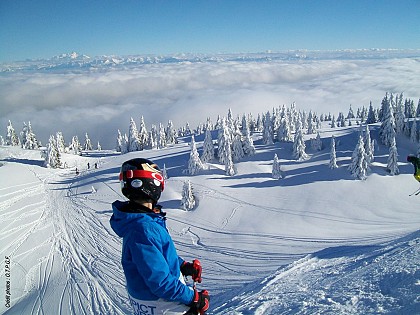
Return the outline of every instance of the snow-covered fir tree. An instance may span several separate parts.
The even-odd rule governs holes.
[[[120,130],[118,128],[117,133],[116,145],[115,148],[116,152],[122,152],[122,148],[123,138]]]
[[[141,116],[140,120],[140,124],[138,137],[139,141],[139,150],[144,150],[146,147],[147,149],[149,138],[149,134],[146,127],[143,116]]]
[[[21,144],[23,148],[33,150],[33,149],[37,149],[39,148],[39,144],[35,134],[32,129],[31,123],[30,121],[29,121],[27,126],[25,122],[21,134],[22,140]]]
[[[387,170],[390,174],[391,175],[398,175],[399,173],[398,160],[398,155],[395,137],[395,135],[393,139],[391,139],[391,144],[389,148],[389,154],[387,164]]]
[[[70,153],[74,154],[75,155],[81,155],[82,149],[82,147],[79,141],[77,136],[73,136],[72,139],[71,144],[70,142],[69,149]]]
[[[370,132],[369,125],[365,125],[365,126],[364,130],[361,130],[363,135],[364,146],[367,162],[369,166],[370,166],[374,159],[374,146],[370,136]]]
[[[330,156],[329,167],[330,169],[334,169],[338,168],[336,154],[336,149],[335,138],[333,135],[331,138],[331,145]]]
[[[225,160],[225,171],[226,175],[231,176],[235,175],[237,173],[236,168],[233,162],[231,148],[229,147],[227,147],[225,151],[226,155]]]
[[[277,154],[274,155],[272,170],[272,178],[276,179],[280,179],[283,178],[283,171],[282,173],[280,163]]]
[[[245,126],[245,128],[243,128],[243,151],[246,156],[251,156],[255,154],[255,147],[253,143],[248,125],[247,123]]]
[[[315,134],[316,132],[316,125],[314,120],[314,116],[311,110],[308,115],[307,122],[308,127],[307,128],[307,134]]]
[[[402,99],[403,97],[402,92],[396,103],[396,108],[395,121],[396,131],[398,134],[402,134],[404,133],[404,129],[406,117],[405,117],[403,101]]]
[[[331,121],[331,128],[335,128],[336,126],[336,122],[335,117],[333,114]]]
[[[279,127],[277,131],[277,137],[278,141],[284,142],[288,142],[292,140],[293,139],[291,133],[291,128],[290,124],[289,115],[286,114],[281,120],[280,123]]]
[[[349,110],[348,112],[347,119],[354,119],[355,117],[354,112],[352,108],[352,105],[350,104]]]
[[[222,120],[222,127],[219,131],[218,142],[218,152],[219,162],[225,165],[225,169],[226,175],[232,176],[236,174],[236,170],[233,162],[232,155],[232,142],[229,128],[228,127],[224,118]]]
[[[384,145],[389,146],[391,145],[391,141],[394,136],[395,138],[395,121],[393,113],[393,111],[390,100],[389,99],[387,94],[384,99],[382,101],[382,121],[379,133],[381,141]]]
[[[89,151],[93,150],[93,147],[90,139],[88,133],[85,133],[85,137],[84,150]]]
[[[302,126],[302,125],[299,118],[297,122],[296,130],[294,138],[293,149],[293,157],[300,161],[308,158],[308,156],[305,151],[306,147],[303,137]]]
[[[44,166],[51,168],[57,168],[61,167],[61,155],[57,147],[57,143],[56,140],[53,135],[51,135],[48,142],[46,152],[44,164]]]
[[[157,142],[157,148],[162,148],[166,147],[167,142],[166,141],[166,134],[165,129],[162,123],[161,124],[160,122],[159,127]]]
[[[7,132],[5,140],[6,145],[14,146],[18,146],[20,145],[20,141],[12,124],[10,120],[8,121]]]
[[[218,131],[218,136],[217,143],[218,147],[217,154],[219,161],[221,164],[225,164],[226,153],[225,151],[228,146],[230,151],[231,151],[231,135],[228,127],[226,123],[226,119],[222,118],[221,122],[221,126],[219,130]],[[228,143],[226,146],[226,142]]]
[[[195,175],[197,174],[204,169],[204,166],[199,156],[196,146],[194,135],[192,135],[191,139],[190,150],[191,148],[190,155],[190,156],[188,164],[187,174],[191,175]]]
[[[234,162],[238,162],[239,161],[245,156],[243,148],[242,134],[237,126],[235,126],[236,129],[233,134],[232,143],[232,158]]]
[[[148,136],[147,148],[152,149],[157,149],[158,147],[158,133],[156,125],[152,124],[151,129]]]
[[[129,131],[128,138],[128,152],[132,152],[140,150],[141,146],[139,136],[137,127],[135,122],[133,118],[131,116],[130,121]]]
[[[191,180],[185,180],[183,186],[182,197],[181,204],[181,208],[187,211],[192,210],[195,206],[196,200],[195,202],[195,197],[193,191],[192,185],[190,181]]]
[[[64,153],[66,150],[66,146],[64,137],[62,132],[60,131],[59,130],[56,134],[57,147],[59,152],[62,153]]]
[[[169,120],[168,123],[166,130],[166,145],[175,144],[177,143],[177,138],[176,131],[173,124],[172,120]]]
[[[364,143],[362,135],[359,134],[359,139],[357,144],[353,152],[350,165],[349,166],[349,170],[352,176],[358,179],[363,180],[367,178],[368,166],[366,155],[364,148]]]
[[[264,115],[263,128],[263,143],[268,145],[273,144],[273,140],[274,134],[272,121],[271,116],[269,111],[268,110],[265,116]]]
[[[323,148],[323,143],[319,132],[317,132],[317,137],[315,139],[311,139],[311,146],[314,151],[321,151]]]
[[[210,131],[214,130],[214,126],[210,117],[207,117],[205,125],[205,130],[210,130]]]
[[[214,160],[215,158],[215,150],[212,138],[211,131],[212,130],[206,129],[205,134],[205,136],[203,144],[203,152],[201,158],[202,162],[206,163]]]

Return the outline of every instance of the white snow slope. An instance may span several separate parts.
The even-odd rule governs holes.
[[[0,306],[0,314],[130,314],[120,260],[121,241],[110,229],[111,203],[117,199],[123,199],[119,189],[118,174],[121,162],[134,157],[150,158],[166,168],[169,176],[161,202],[168,215],[168,226],[180,255],[189,260],[199,258],[203,266],[203,282],[198,286],[211,292],[211,314],[420,314],[420,233],[419,196],[408,196],[419,187],[412,175],[412,166],[405,162],[406,155],[417,148],[406,139],[397,138],[401,175],[389,176],[385,171],[388,149],[379,145],[369,177],[364,181],[354,180],[346,170],[358,136],[357,127],[321,129],[325,149],[319,152],[307,151],[311,158],[299,163],[292,158],[291,143],[264,145],[256,138],[257,155],[237,163],[238,174],[232,177],[225,175],[223,166],[213,163],[199,175],[187,177],[183,174],[189,158],[188,140],[162,150],[151,150],[120,155],[109,151],[91,152],[82,156],[64,155],[63,159],[70,168],[56,170],[43,168],[39,152],[10,147],[0,147],[0,237],[4,271],[0,276],[0,283],[3,300]],[[183,181],[191,179],[197,202],[196,209],[187,212],[180,209]],[[339,169],[328,169],[330,138],[333,134],[336,138]],[[278,180],[270,178],[274,154],[278,154],[285,178]],[[87,162],[99,164],[99,169],[86,169]],[[371,136],[377,139],[377,126],[372,126]],[[199,152],[203,139],[196,137]],[[75,166],[82,172],[76,177]]]

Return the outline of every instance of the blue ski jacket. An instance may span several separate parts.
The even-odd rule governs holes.
[[[123,238],[122,255],[122,264],[126,279],[128,293],[133,297],[140,300],[157,300],[160,298],[170,301],[174,301],[183,303],[187,305],[191,303],[195,292],[189,287],[180,281],[180,267],[184,260],[178,256],[171,237],[166,227],[164,214],[131,212],[124,211],[128,206],[128,202],[115,201],[112,205],[113,209],[113,214],[110,220],[111,227],[117,235]]]

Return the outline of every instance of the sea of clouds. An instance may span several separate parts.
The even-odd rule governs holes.
[[[142,115],[149,130],[152,124],[167,124],[170,119],[177,128],[189,123],[193,129],[209,117],[215,122],[218,115],[225,116],[230,107],[235,115],[250,113],[256,115],[281,105],[296,102],[298,109],[320,113],[331,113],[337,115],[339,111],[347,113],[350,103],[354,109],[363,106],[368,107],[371,100],[374,106],[379,106],[386,92],[401,93],[417,102],[420,96],[420,57],[402,58],[393,57],[372,59],[272,60],[226,60],[191,62],[186,61],[111,67],[91,67],[81,68],[76,71],[72,68],[53,71],[15,68],[11,71],[0,71],[0,135],[5,136],[7,123],[10,119],[16,131],[20,132],[24,122],[30,122],[39,139],[45,144],[51,134],[62,131],[66,141],[70,141],[72,136],[77,135],[82,142],[86,131],[95,145],[98,140],[105,149],[114,148],[118,128],[123,133],[127,132],[131,116],[139,124]]]

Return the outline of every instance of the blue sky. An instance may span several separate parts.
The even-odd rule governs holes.
[[[294,49],[322,50],[362,48],[420,48],[420,0],[327,0],[321,1],[297,0],[293,1],[241,0],[208,1],[194,0],[147,1],[137,0],[76,0],[72,1],[54,0],[0,0],[0,62],[52,56],[73,51],[93,56],[108,54],[124,55],[131,54],[162,54],[181,53],[258,52],[269,50],[276,51]]]

